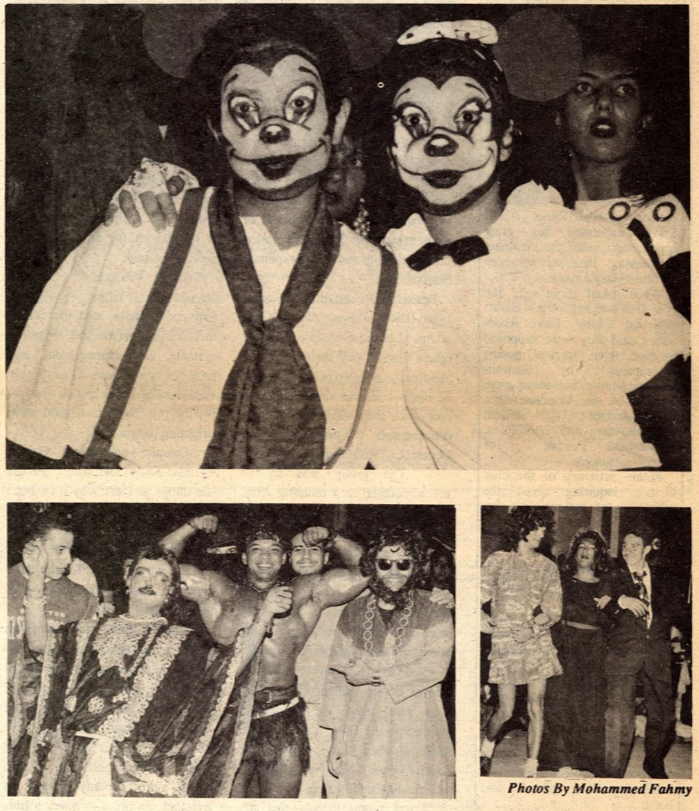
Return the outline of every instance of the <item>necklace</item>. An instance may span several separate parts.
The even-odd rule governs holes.
[[[364,620],[362,626],[363,630],[362,635],[363,643],[365,651],[372,657],[377,656],[374,650],[373,635],[373,626],[376,613],[377,604],[377,600],[376,596],[372,594],[367,603]],[[393,656],[395,656],[403,643],[405,632],[411,615],[413,611],[414,603],[412,593],[410,591],[405,607],[402,609],[400,618],[398,621],[394,636]]]
[[[246,578],[246,585],[247,585],[258,594],[262,595],[266,593],[277,584],[276,582],[270,583],[270,585],[266,587],[259,587],[248,578]]]

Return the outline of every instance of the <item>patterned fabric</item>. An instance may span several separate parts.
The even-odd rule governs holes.
[[[495,627],[492,637],[489,683],[523,684],[560,674],[562,670],[548,629],[561,618],[562,607],[561,584],[558,570],[554,563],[538,553],[526,558],[517,553],[500,551],[490,556],[482,567],[481,580],[481,603],[491,602],[491,617]],[[534,635],[522,644],[512,638],[512,630],[528,626],[533,627]],[[534,624],[534,611],[539,607],[549,620],[543,625]]]
[[[214,735],[218,722],[227,709],[234,689],[237,655],[242,637],[208,667],[210,648],[187,628],[158,623],[138,623],[121,616],[69,625],[50,635],[44,657],[44,665],[35,727],[29,759],[18,793],[23,796],[71,796],[95,789],[94,781],[86,780],[86,770],[99,761],[111,776],[110,796],[187,796],[189,784]],[[136,638],[135,644],[125,645],[119,653],[105,658],[105,639]],[[230,720],[232,728],[242,723],[246,735],[248,720],[241,714]],[[214,797],[220,783],[212,778],[208,786]]]
[[[340,236],[339,227],[326,210],[323,198],[319,196],[316,211],[284,293],[277,317],[264,322],[261,289],[243,227],[236,211],[231,185],[212,198],[210,209],[211,233],[246,339],[225,384],[212,438],[202,468],[322,468],[324,459],[325,417],[313,374],[294,334],[294,328],[304,317],[331,271],[338,256]]]

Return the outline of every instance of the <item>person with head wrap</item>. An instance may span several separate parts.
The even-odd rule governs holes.
[[[128,593],[128,612],[119,615],[70,623],[54,631],[47,622],[44,580],[50,562],[43,544],[37,540],[26,549],[24,559],[29,573],[25,597],[27,647],[43,660],[42,680],[28,761],[19,786],[19,796],[70,796],[98,798],[135,796],[186,797],[231,696],[238,676],[249,664],[275,614],[287,611],[291,598],[281,590],[271,590],[251,623],[232,639],[229,647],[211,664],[211,645],[175,620],[182,590],[203,609],[209,596],[182,578],[174,555],[155,545],[144,549],[134,558],[125,579]],[[239,762],[246,728],[239,730],[237,746],[230,745],[229,756]],[[227,781],[223,771],[208,783],[213,797]],[[227,720],[239,728],[230,714]]]

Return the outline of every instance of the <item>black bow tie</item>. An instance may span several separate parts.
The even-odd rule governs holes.
[[[407,264],[415,271],[421,271],[439,261],[446,256],[450,256],[455,263],[460,265],[486,255],[489,253],[487,246],[480,236],[469,236],[445,245],[441,245],[432,242],[426,244],[406,259]]]

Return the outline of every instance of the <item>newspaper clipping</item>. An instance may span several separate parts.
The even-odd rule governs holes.
[[[693,499],[690,232],[690,12],[688,3],[9,3],[5,7],[5,458],[0,516],[6,548],[7,745],[3,773],[9,807],[34,808],[34,797],[141,798],[152,808],[187,807],[191,798],[270,799],[273,808],[362,799],[358,811],[415,807],[501,811],[610,802],[618,809],[680,809],[694,802],[693,694]]]

